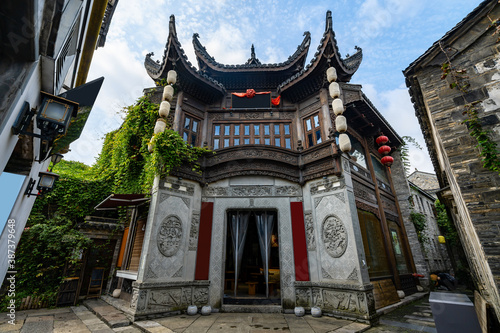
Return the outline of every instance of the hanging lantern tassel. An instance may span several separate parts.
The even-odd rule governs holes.
[[[393,164],[394,160],[394,158],[390,156],[385,156],[381,159],[381,163],[386,166],[389,167]]]
[[[391,152],[391,148],[390,147],[386,145],[383,145],[378,148],[378,152],[383,155],[387,155]]]

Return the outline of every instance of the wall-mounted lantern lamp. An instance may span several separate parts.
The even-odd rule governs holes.
[[[64,135],[69,125],[72,116],[76,117],[78,110],[78,103],[56,96],[41,91],[42,101],[40,108],[31,108],[29,103],[25,102],[12,128],[13,135],[26,135],[42,139],[41,156],[40,160],[43,160],[48,154],[54,140],[60,135]],[[32,119],[36,113],[37,128],[41,130],[39,134],[29,130]]]
[[[52,155],[51,154],[51,159],[52,165],[50,169],[50,172],[52,172],[53,167],[62,160],[63,156],[62,154],[57,153]]]
[[[29,182],[24,194],[28,196],[28,197],[32,195],[36,196],[40,196],[52,191],[56,180],[59,178],[59,175],[51,172],[39,172],[39,178],[37,187],[38,193],[32,193],[32,191],[36,182],[33,178],[30,178]]]

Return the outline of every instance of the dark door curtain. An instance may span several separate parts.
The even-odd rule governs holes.
[[[248,227],[248,223],[250,212],[244,212],[238,211],[230,215],[231,219],[230,223],[231,229],[231,234],[233,250],[235,271],[234,276],[235,281],[234,286],[234,295],[236,298],[239,272],[247,233]]]
[[[266,285],[266,298],[270,297],[269,296],[269,264],[271,249],[271,240],[272,232],[274,224],[274,214],[272,213],[268,214],[267,212],[259,212],[255,214],[256,218],[256,222],[257,228],[262,261],[264,265],[264,274]]]

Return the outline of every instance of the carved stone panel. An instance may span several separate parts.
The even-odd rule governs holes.
[[[197,249],[198,235],[200,218],[200,214],[198,213],[193,213],[190,230],[189,241],[189,251],[193,251]]]
[[[301,187],[297,185],[283,186],[264,186],[244,185],[242,186],[219,187],[213,186],[206,186],[204,189],[204,196],[209,197],[254,197],[279,196],[283,197],[298,196],[302,196],[302,191]]]
[[[148,304],[148,309],[152,306],[178,307],[182,304],[182,288],[177,289],[161,290],[155,290],[151,291]]]
[[[296,304],[297,306],[310,307],[311,305],[311,290],[308,288],[297,288],[296,291]]]
[[[357,312],[359,308],[358,300],[355,294],[344,292],[340,292],[328,290],[323,290],[323,294],[325,307],[329,308],[333,308],[335,310],[354,312]]]
[[[330,256],[334,258],[338,258],[342,256],[345,252],[347,248],[348,241],[348,237],[347,232],[342,222],[337,216],[333,215],[328,215],[323,222],[322,231],[322,238],[327,252]]]
[[[176,254],[181,244],[183,231],[182,228],[182,223],[178,216],[172,215],[168,215],[163,221],[160,225],[158,230],[157,243],[158,248],[160,252],[165,256],[170,257]]]
[[[307,212],[304,214],[305,218],[305,225],[307,244],[308,250],[314,251],[316,248],[315,236],[314,231],[314,223],[312,213],[308,212],[307,214]]]
[[[270,187],[258,186],[240,186],[232,188],[232,194],[235,196],[241,196],[245,197],[250,196],[267,196],[271,195],[272,188],[269,186]]]
[[[208,302],[208,292],[209,292],[208,288],[195,288],[193,294],[193,304],[198,305],[206,305]]]

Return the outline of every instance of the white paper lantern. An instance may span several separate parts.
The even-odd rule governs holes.
[[[347,131],[347,122],[346,117],[342,115],[339,115],[335,118],[335,122],[336,130],[341,133]]]
[[[167,83],[170,84],[175,84],[177,79],[177,75],[176,71],[172,70],[170,70],[167,74]]]
[[[341,133],[339,136],[339,145],[342,152],[347,153],[351,150],[351,143],[350,139],[348,135],[344,133]]]
[[[340,97],[340,87],[338,83],[336,82],[331,82],[329,86],[329,92],[331,97],[335,99],[336,98]]]
[[[338,115],[343,114],[345,108],[344,107],[342,100],[338,98],[337,98],[333,100],[332,104],[332,108],[333,110],[335,115]]]
[[[157,119],[154,129],[154,134],[157,134],[163,132],[166,128],[166,121],[163,119]]]
[[[170,110],[171,105],[170,104],[168,101],[163,101],[160,103],[159,114],[160,116],[165,118],[168,117]]]
[[[327,70],[327,78],[328,82],[332,82],[337,80],[337,73],[335,68],[333,67],[329,67]]]
[[[174,89],[171,85],[167,85],[164,87],[163,96],[163,100],[166,101],[171,101],[173,97],[174,93]]]

